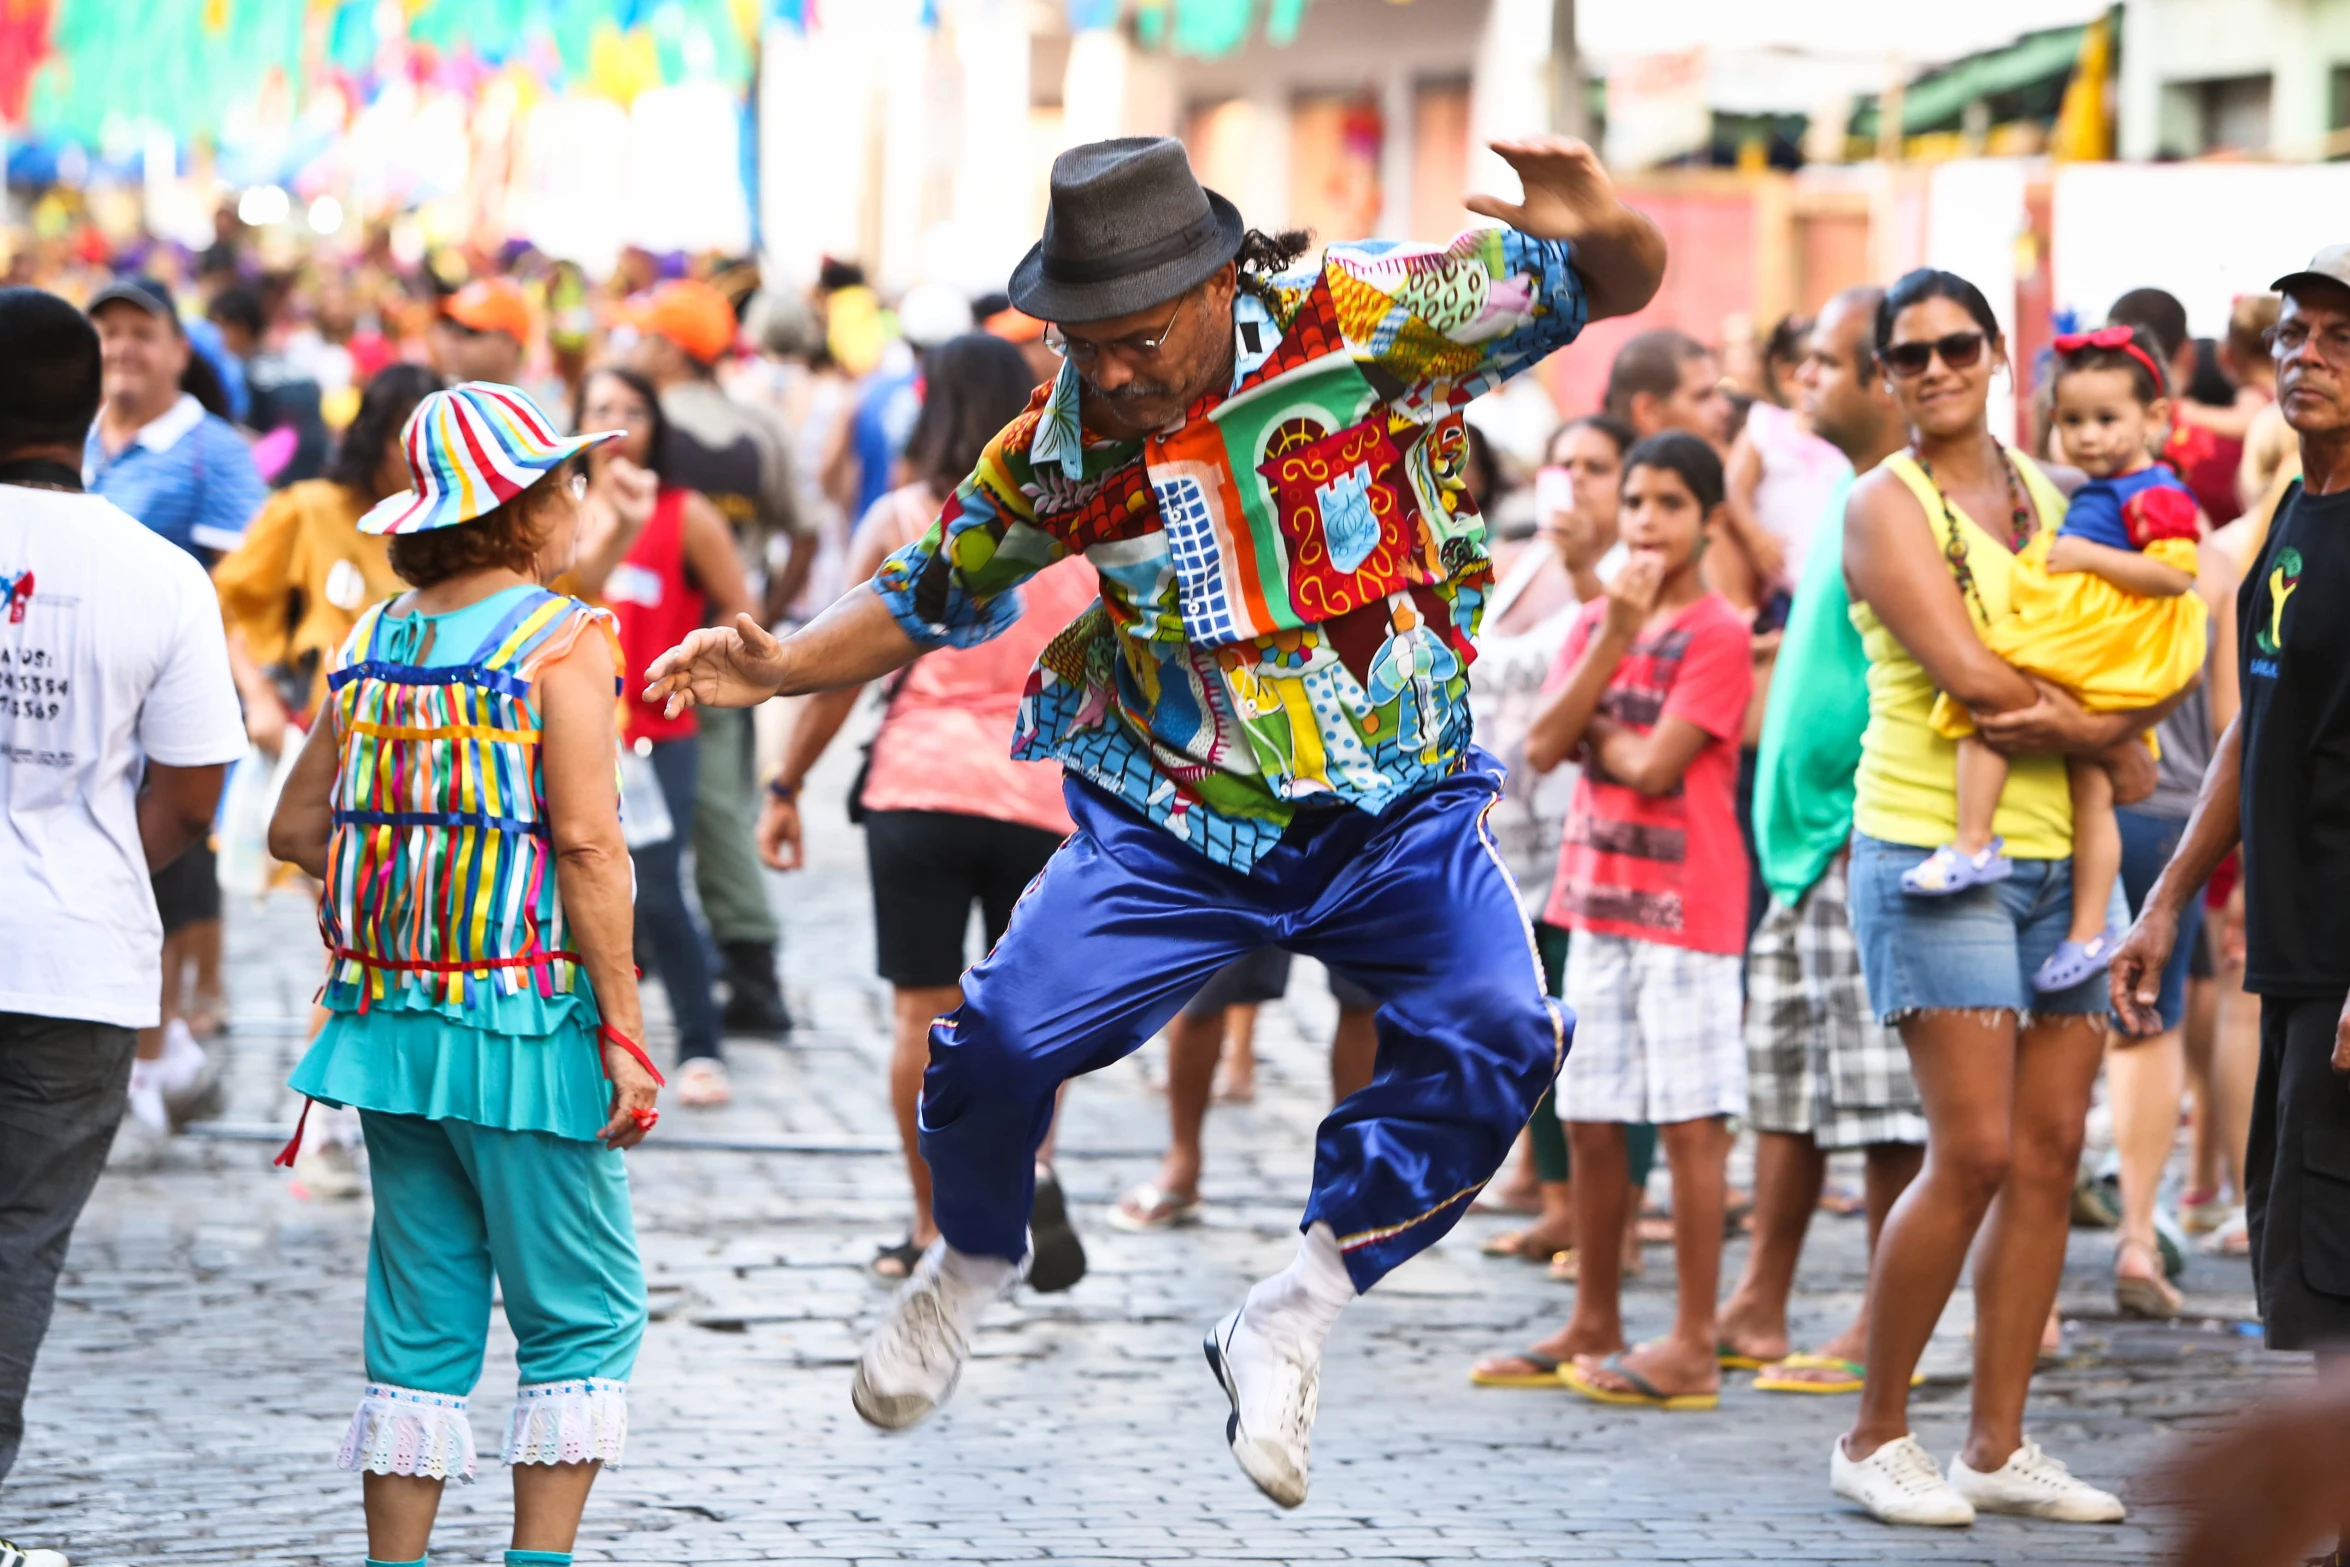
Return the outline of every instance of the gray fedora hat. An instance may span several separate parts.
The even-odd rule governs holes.
[[[1053,164],[1044,237],[1025,254],[1008,281],[1011,301],[1027,315],[1051,322],[1088,322],[1123,316],[1176,297],[1199,284],[1238,254],[1246,226],[1233,203],[1199,185],[1180,141],[1159,137],[1130,137],[1085,144],[1062,153]]]

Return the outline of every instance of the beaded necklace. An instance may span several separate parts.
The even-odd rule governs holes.
[[[1914,444],[1909,454],[1934,488],[1942,507],[1946,526],[1944,552],[1947,564],[1963,595],[1971,602],[1979,619],[1987,626],[1992,619],[1984,605],[1969,562],[1964,533],[1947,494],[1923,453]],[[2010,529],[2008,542],[2011,553],[2020,554],[2038,530],[2038,519],[2012,457],[2003,445],[2000,450],[2010,501]]]

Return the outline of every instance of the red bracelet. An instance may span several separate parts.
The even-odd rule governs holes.
[[[666,1086],[666,1080],[638,1043],[608,1024],[599,1023],[597,1031],[598,1035],[603,1041],[620,1047],[639,1062],[652,1077],[658,1086]],[[606,1075],[609,1080],[610,1074],[607,1067]]]

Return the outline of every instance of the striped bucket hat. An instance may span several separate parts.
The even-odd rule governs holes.
[[[357,522],[360,533],[398,536],[457,525],[487,514],[578,453],[625,432],[609,431],[563,437],[528,395],[512,386],[476,381],[428,394],[409,418],[401,438],[415,488],[380,501]]]

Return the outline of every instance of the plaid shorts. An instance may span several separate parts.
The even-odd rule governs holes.
[[[1746,1112],[1747,1057],[1740,1036],[1739,956],[1708,953],[1627,937],[1576,930],[1569,945],[1563,996],[1575,1013],[1573,1043],[1555,1093],[1558,1116],[1566,1121],[1664,1124]]]
[[[1875,1022],[1847,909],[1846,858],[1841,854],[1792,908],[1774,897],[1750,944],[1747,961],[1746,1045],[1750,1096],[1749,1120],[1757,1130],[1811,1136],[1822,1150],[1853,1149],[1881,1143],[1924,1144],[1927,1133],[1905,1049],[1895,1030]]]

